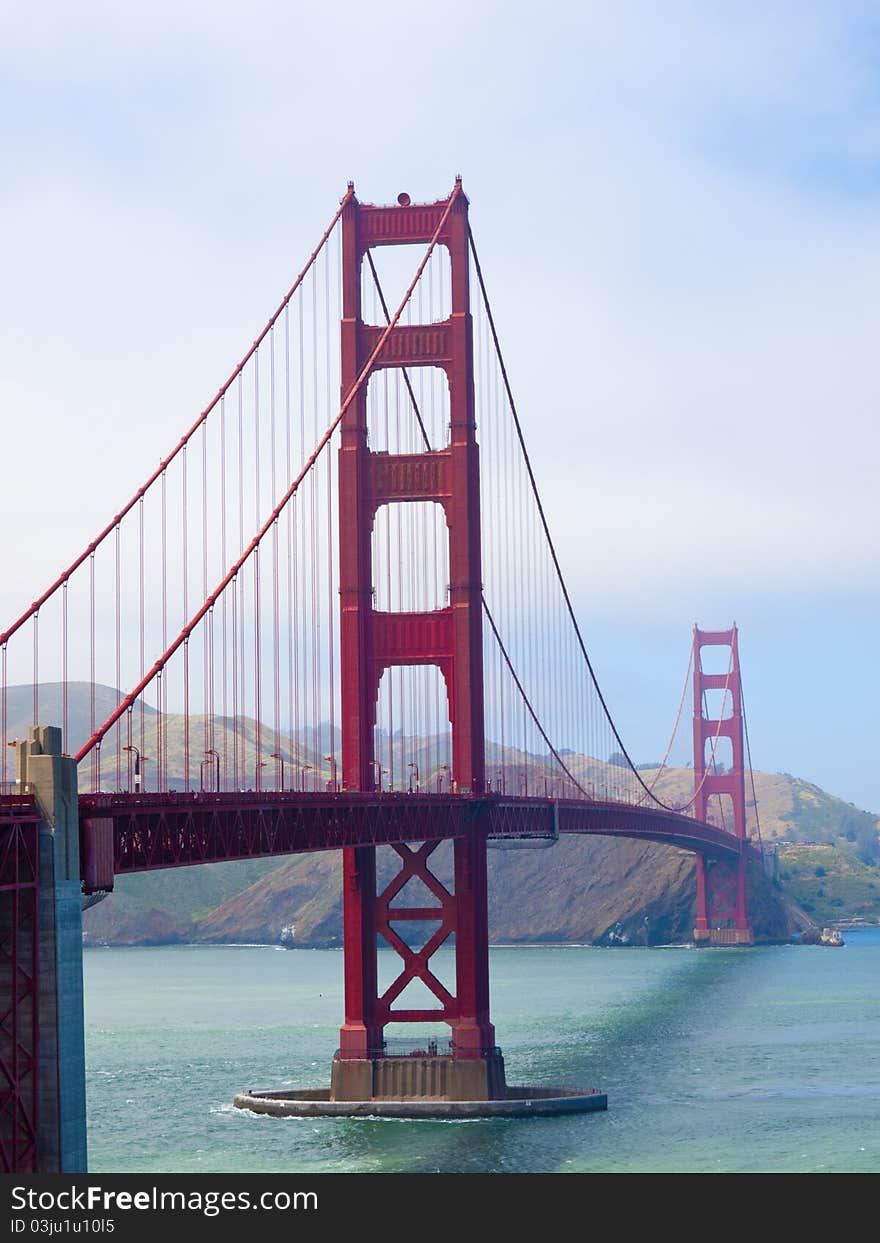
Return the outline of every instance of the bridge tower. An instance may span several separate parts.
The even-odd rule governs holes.
[[[694,816],[702,821],[713,819],[741,840],[741,853],[737,861],[712,859],[699,851],[696,856],[697,910],[694,939],[697,944],[712,945],[753,944],[753,936],[748,914],[747,893],[748,842],[745,793],[743,716],[737,626],[725,631],[704,631],[694,627],[694,724],[693,728],[695,797]],[[731,649],[727,673],[707,673],[702,670],[701,650],[712,645]],[[728,773],[717,773],[711,759],[712,745],[716,737],[730,739],[733,759]],[[712,719],[707,715],[706,691],[722,692],[718,718]]]
[[[452,734],[452,788],[466,795],[484,790],[484,754],[479,460],[475,423],[472,322],[469,296],[468,203],[457,181],[452,206],[436,241],[448,250],[451,273],[451,315],[443,323],[395,325],[371,369],[434,366],[445,371],[450,397],[450,440],[443,449],[414,454],[375,453],[369,447],[366,378],[343,418],[339,453],[342,760],[343,789],[369,791],[375,788],[374,732],[381,675],[388,668],[407,665],[437,665],[445,683]],[[392,1074],[391,1059],[384,1058],[384,1026],[390,1022],[445,1022],[450,1026],[453,1056],[443,1067],[452,1099],[489,1099],[504,1094],[504,1074],[489,1016],[486,832],[476,817],[470,833],[454,842],[454,893],[428,870],[435,841],[418,848],[394,847],[401,860],[400,872],[381,894],[377,892],[375,847],[365,846],[344,850],[345,1019],[330,1089],[335,1099],[369,1099]],[[372,530],[379,507],[394,502],[436,502],[443,508],[449,539],[449,605],[425,612],[382,612],[373,607]],[[341,388],[345,401],[385,331],[362,321],[361,274],[364,257],[371,247],[429,243],[440,226],[450,200],[414,206],[404,194],[395,207],[362,204],[352,195],[342,215],[342,263]],[[456,976],[454,997],[429,970],[431,954],[454,935]],[[402,957],[402,969],[390,987],[380,993],[377,980],[377,942],[380,937]],[[424,882],[439,904],[425,909],[390,905],[412,876]],[[431,1009],[392,1008],[409,981],[420,979],[438,1000]],[[421,950],[412,950],[392,925],[408,921],[436,922],[438,926]],[[408,1069],[409,1094],[421,1094]]]

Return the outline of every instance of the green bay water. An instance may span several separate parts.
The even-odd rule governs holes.
[[[880,1172],[880,929],[846,932],[846,948],[771,946],[748,949],[541,947],[494,948],[491,953],[493,1019],[511,1083],[598,1087],[608,1093],[609,1112],[557,1118],[476,1120],[272,1119],[232,1109],[232,1097],[242,1089],[326,1085],[343,1009],[341,952],[228,946],[88,949],[84,951],[89,1161],[92,1172],[625,1172]],[[386,973],[394,963],[391,954],[379,956]]]

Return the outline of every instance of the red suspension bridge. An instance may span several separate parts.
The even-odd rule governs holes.
[[[5,1170],[84,1169],[81,1027],[80,902],[111,891],[116,873],[327,849],[344,851],[345,1008],[333,1083],[342,1097],[383,1054],[388,1023],[445,1024],[453,1063],[489,1097],[498,1090],[497,1053],[489,1001],[486,852],[489,841],[554,840],[561,832],[639,837],[695,852],[698,942],[748,944],[747,863],[759,846],[747,821],[747,759],[737,631],[693,631],[694,789],[688,800],[667,805],[656,792],[673,744],[651,779],[633,764],[598,685],[549,529],[508,376],[460,181],[447,199],[430,204],[362,205],[350,187],[305,267],[227,381],[149,478],[60,576],[0,636],[0,893],[1,903],[0,1146]],[[385,990],[378,985],[377,946],[397,951],[401,971]],[[455,980],[443,983],[430,960],[442,944],[455,946]],[[392,846],[398,869],[390,884],[377,886],[376,851]],[[431,855],[444,840],[452,842],[451,876],[441,880]],[[728,651],[727,671],[703,672],[705,647]],[[720,739],[729,740],[730,766],[714,762]],[[419,949],[406,929],[429,929]]]

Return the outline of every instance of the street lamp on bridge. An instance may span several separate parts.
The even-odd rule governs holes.
[[[409,788],[409,792],[412,793],[413,791],[412,779],[415,778],[415,792],[420,793],[420,776],[418,764],[414,762],[409,762],[407,767],[413,771],[410,779]]]
[[[148,757],[142,757],[138,747],[132,744],[122,746],[122,750],[134,754],[134,791],[136,794],[141,792],[141,764],[148,762]]]
[[[313,771],[311,765],[302,765],[300,771],[300,787],[303,792],[305,789],[305,774],[309,771]]]
[[[270,758],[277,760],[280,765],[280,774],[281,780],[280,785],[282,794],[284,791],[284,757],[278,753],[272,753]]]
[[[209,759],[213,758],[215,762],[213,765],[214,771],[214,789],[218,794],[220,790],[220,754],[213,748],[209,748],[205,750],[205,756]]]
[[[335,756],[331,754],[328,754],[323,757],[325,761],[329,761],[331,774],[330,787],[331,792],[337,792],[337,772]]]

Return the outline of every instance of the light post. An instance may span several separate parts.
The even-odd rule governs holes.
[[[130,744],[123,746],[122,750],[130,753],[134,753],[134,794],[140,793],[141,777],[141,772],[140,768],[141,762],[141,757],[139,749],[135,746]]]
[[[280,785],[282,794],[284,791],[284,758],[278,753],[272,753],[270,757],[278,761],[280,765],[280,774],[281,780]]]
[[[388,772],[388,769],[384,769],[381,765],[381,762],[377,760],[372,760],[370,764],[374,767],[376,774],[376,785],[378,794],[382,792],[382,774]]]
[[[303,765],[300,770],[300,787],[302,791],[305,791],[305,773],[308,771],[312,771],[312,765]]]
[[[410,779],[409,788],[409,792],[413,793],[412,778],[414,776],[416,785],[415,790],[416,793],[420,793],[420,777],[418,765],[414,762],[409,762],[407,767],[414,771],[413,772]]]
[[[205,749],[205,756],[216,761],[213,765],[214,771],[214,791],[219,793],[220,789],[220,754],[213,748]]]
[[[261,792],[261,771],[263,767],[267,766],[267,761],[258,760],[256,764],[255,771],[255,787],[257,792]]]
[[[438,793],[442,793],[443,778],[442,774],[445,773],[447,784],[451,789],[450,768],[448,764],[441,765],[440,773],[438,776]]]
[[[323,756],[325,761],[329,761],[331,774],[330,787],[331,792],[337,792],[337,773],[335,756],[330,754]]]

